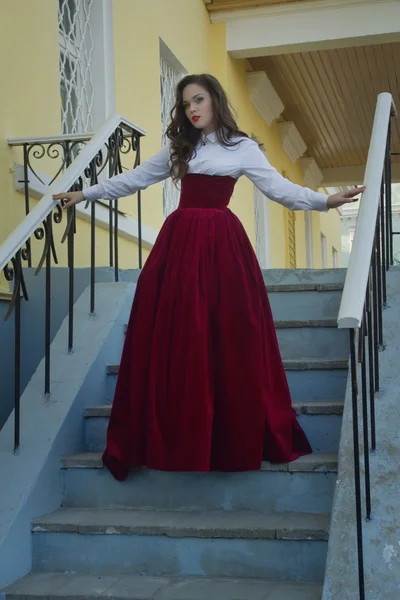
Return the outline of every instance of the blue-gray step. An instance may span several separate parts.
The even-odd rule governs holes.
[[[347,359],[349,355],[349,338],[347,330],[342,329],[338,329],[336,319],[324,319],[292,320],[282,320],[274,322],[281,354],[283,359],[297,359],[300,357],[304,359]],[[127,325],[124,326],[126,331]]]
[[[62,460],[64,484],[63,506],[95,508],[118,506],[123,507],[177,510],[276,511],[326,513],[330,512],[337,475],[337,454],[314,454],[302,457],[293,463],[278,465],[264,462],[260,471],[229,473],[198,473],[164,472],[145,469],[139,469],[132,472],[123,484],[115,480],[103,466],[100,453],[87,452],[66,457]]]
[[[336,319],[311,319],[309,320],[289,320],[275,321],[276,331],[281,355],[283,360],[298,359],[300,357],[304,359],[347,359],[349,355],[349,338],[347,330],[342,329],[338,329]]]
[[[343,283],[329,284],[309,284],[279,285],[267,285],[267,290],[273,316],[275,320],[283,320],[292,319],[301,320],[324,319],[332,319],[336,320],[338,315],[343,288]]]
[[[322,582],[324,574],[330,516],[326,514],[276,513],[245,511],[182,511],[115,509],[78,509],[70,508],[57,511],[33,521],[33,571],[70,571],[79,573],[120,574],[155,576],[185,576],[266,578],[287,581]]]
[[[346,386],[348,370],[348,361],[342,358],[337,359],[308,359],[284,360],[283,362],[293,402],[323,401],[326,400],[337,400],[345,397]],[[111,385],[107,390],[107,396],[106,401],[112,401],[113,392],[115,387],[115,381],[111,381],[116,377],[109,377]],[[110,376],[118,375],[119,365],[114,364],[107,367],[107,374]]]
[[[339,446],[343,409],[343,401],[325,401],[327,402],[294,403],[294,407],[298,415],[298,419],[301,425],[304,429],[314,452],[336,452]],[[106,442],[106,434],[111,408],[110,403],[102,406],[96,406],[87,408],[85,412],[85,446],[87,450],[94,451],[99,451],[104,449]]]
[[[261,579],[213,579],[200,577],[159,578],[120,574],[99,576],[87,574],[55,573],[32,573],[4,590],[4,595],[7,600],[47,600],[55,598],[59,600],[100,600],[108,599],[119,600],[321,600],[322,588],[320,584],[283,582]]]

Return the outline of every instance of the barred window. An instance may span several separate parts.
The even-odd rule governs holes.
[[[94,94],[91,68],[92,64],[93,44],[91,25],[91,13],[94,0],[59,0],[58,17],[60,60],[60,86],[62,133],[81,133],[93,131],[92,112]]]

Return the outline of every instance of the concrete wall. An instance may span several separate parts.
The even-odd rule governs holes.
[[[52,342],[53,365],[51,380],[52,391],[49,399],[43,396],[44,359],[40,364],[21,398],[21,446],[18,455],[13,454],[13,421],[11,417],[0,432],[0,479],[2,486],[0,497],[0,589],[27,573],[31,569],[32,555],[31,523],[33,519],[59,507],[61,503],[62,491],[60,472],[60,460],[65,455],[81,451],[84,441],[84,425],[83,412],[85,407],[104,402],[107,376],[106,365],[119,359],[124,336],[124,324],[128,318],[135,285],[122,283],[108,283],[96,285],[98,295],[97,310],[94,317],[88,316],[89,293],[87,289],[76,304],[76,331],[74,352],[68,354],[65,341],[68,332],[66,319]]]
[[[375,397],[377,451],[370,454],[372,505],[372,520],[365,521],[365,495],[364,478],[362,474],[362,487],[365,588],[367,600],[397,600],[400,596],[400,495],[399,491],[400,421],[399,399],[400,381],[398,362],[400,351],[400,268],[393,268],[388,275],[388,307],[383,314],[384,334],[384,351],[379,353],[380,371],[380,391]],[[323,595],[323,600],[353,600],[358,597],[358,577],[354,482],[351,389],[351,382],[349,377],[346,396],[339,456],[339,471],[331,522],[328,555]],[[358,408],[361,416],[361,373],[358,367],[358,381],[360,389]],[[359,417],[359,431],[362,432],[362,423]],[[361,462],[363,466],[363,448],[361,448]]]

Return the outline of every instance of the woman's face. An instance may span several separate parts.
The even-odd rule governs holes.
[[[201,129],[207,135],[215,130],[214,113],[211,94],[198,84],[189,84],[184,89],[182,95],[183,107],[187,117],[196,129]]]

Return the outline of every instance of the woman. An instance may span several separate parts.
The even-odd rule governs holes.
[[[146,466],[151,469],[175,471],[243,471],[259,469],[263,459],[278,463],[292,461],[312,450],[296,419],[278,346],[265,285],[255,254],[240,222],[227,207],[237,179],[244,174],[267,196],[292,210],[327,210],[352,201],[363,189],[354,189],[328,197],[289,182],[272,168],[256,143],[239,130],[231,113],[225,92],[214,77],[205,74],[186,76],[178,85],[172,121],[167,132],[169,144],[137,168],[84,190],[54,195],[55,200],[68,199],[64,209],[84,200],[113,199],[132,194],[170,176],[181,183],[180,206],[166,220],[139,278],[128,327],[111,414],[103,460],[116,479],[125,480],[131,467]]]

